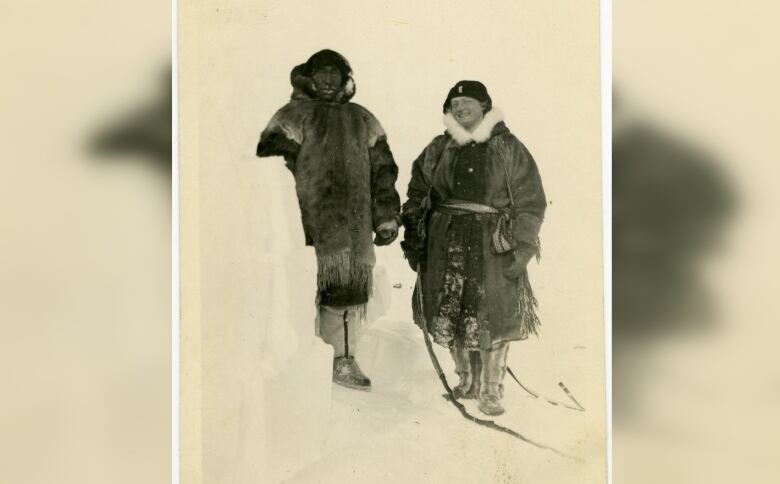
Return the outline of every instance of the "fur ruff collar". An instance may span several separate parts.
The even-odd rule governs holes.
[[[503,121],[503,112],[494,106],[485,116],[481,122],[473,132],[470,132],[460,125],[451,112],[446,113],[443,119],[446,130],[458,145],[464,145],[472,141],[482,143],[490,139],[494,127],[499,123]]]
[[[297,101],[304,100],[313,100],[317,99],[316,89],[312,78],[307,76],[303,75],[304,63],[295,67],[292,71],[290,77],[290,81],[294,91],[291,95],[291,100]],[[351,75],[341,88],[332,103],[346,103],[355,95],[356,89],[355,83]]]

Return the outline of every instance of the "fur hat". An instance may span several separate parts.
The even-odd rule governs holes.
[[[443,112],[447,113],[450,109],[450,103],[453,98],[458,97],[469,97],[475,99],[480,102],[484,102],[487,104],[485,112],[489,112],[492,107],[492,100],[489,95],[485,86],[480,81],[462,80],[457,83],[449,92],[443,106]]]
[[[303,74],[308,77],[311,77],[317,69],[327,66],[332,66],[338,69],[341,72],[343,83],[351,76],[352,72],[350,65],[344,56],[332,50],[324,49],[312,55],[304,65]]]

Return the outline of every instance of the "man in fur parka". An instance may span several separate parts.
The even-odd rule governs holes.
[[[546,207],[546,200],[538,169],[529,151],[505,126],[501,112],[495,108],[485,86],[478,81],[459,81],[449,92],[444,104],[445,133],[434,138],[414,163],[408,190],[408,200],[403,206],[404,240],[401,245],[412,268],[421,272],[413,297],[413,311],[416,324],[425,325],[434,342],[450,349],[460,380],[454,391],[456,398],[478,398],[478,408],[489,416],[503,413],[501,402],[509,342],[523,340],[537,332],[539,321],[535,313],[536,301],[531,290],[526,265],[539,251],[538,236]]]
[[[381,125],[367,109],[349,101],[356,92],[350,65],[344,57],[330,49],[315,53],[306,63],[295,67],[290,75],[293,88],[291,100],[274,115],[262,133],[257,148],[257,157],[282,155],[295,180],[306,244],[314,247],[318,264],[317,334],[334,348],[333,382],[351,388],[370,391],[371,382],[362,372],[353,356],[372,284],[372,269],[375,263],[374,245],[388,245],[398,236],[400,201],[395,185],[398,171]]]

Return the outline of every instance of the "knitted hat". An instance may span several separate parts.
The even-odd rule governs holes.
[[[345,81],[351,76],[352,72],[351,68],[345,57],[338,53],[329,49],[325,49],[318,52],[311,56],[304,65],[303,74],[309,77],[311,77],[317,69],[327,66],[332,66],[338,69],[342,76],[343,81]]]
[[[489,111],[492,107],[492,100],[489,95],[485,86],[479,81],[464,80],[458,82],[449,92],[443,106],[443,110],[446,114],[450,107],[450,101],[456,97],[469,97],[481,102],[486,102],[487,104],[485,111]]]

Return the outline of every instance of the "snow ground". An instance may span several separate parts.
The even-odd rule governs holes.
[[[553,219],[542,264],[529,267],[543,325],[539,337],[512,344],[507,362],[524,384],[547,397],[567,401],[557,382],[563,381],[587,411],[572,411],[530,396],[511,380],[505,380],[505,414],[494,420],[532,440],[573,457],[567,458],[466,420],[442,395],[444,391],[428,357],[421,331],[412,322],[410,302],[415,276],[402,256],[398,243],[377,249],[373,297],[368,308],[368,321],[355,355],[374,387],[370,394],[346,389],[331,384],[332,349],[314,335],[316,271],[314,251],[304,245],[293,180],[280,163],[253,166],[253,177],[236,170],[235,190],[223,202],[229,209],[201,210],[200,267],[200,280],[198,325],[188,326],[184,339],[195,343],[185,355],[197,363],[183,373],[190,404],[183,411],[183,428],[192,434],[183,449],[186,470],[204,484],[306,483],[485,482],[593,483],[606,481],[604,358],[599,276],[571,278],[572,272],[587,274],[594,259],[585,256],[589,246],[568,243]],[[203,193],[224,193],[214,165],[204,164],[201,175]],[[448,351],[437,347],[438,358],[451,383],[456,377]],[[473,415],[482,417],[472,400],[464,403]]]
[[[372,378],[373,392],[360,392],[333,385],[328,420],[318,459],[292,472],[282,481],[288,483],[370,482],[375,483],[414,482],[574,482],[597,482],[602,471],[600,435],[594,435],[588,414],[553,406],[541,399],[535,399],[507,377],[504,402],[507,412],[494,420],[535,441],[571,456],[567,458],[472,423],[463,418],[451,403],[442,398],[444,390],[430,362],[420,330],[411,321],[410,301],[415,276],[400,255],[380,250],[377,272],[380,278],[387,278],[385,266],[391,266],[394,277],[384,286],[400,283],[401,288],[381,289],[377,295],[389,305],[385,314],[366,328],[356,356],[364,372]],[[521,342],[510,348],[508,362],[523,383],[544,395],[560,401],[567,400],[555,381],[544,381],[525,368]],[[437,346],[436,352],[450,382],[455,382],[454,367],[447,351]],[[568,364],[587,355],[578,347],[566,355],[555,355],[556,360]],[[471,415],[487,418],[478,411],[474,401],[465,401]],[[568,382],[579,401],[587,408],[587,404]],[[389,289],[391,298],[381,295]]]

